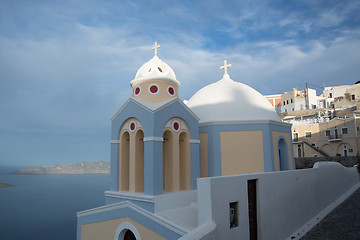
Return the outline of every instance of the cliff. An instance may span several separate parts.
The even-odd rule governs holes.
[[[43,174],[108,174],[110,171],[110,162],[100,161],[98,162],[81,162],[69,164],[64,164],[45,166],[41,166],[33,165],[20,170],[16,171],[12,173],[17,175],[22,174],[34,175]]]

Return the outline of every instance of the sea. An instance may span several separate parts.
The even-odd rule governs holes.
[[[13,175],[7,174],[22,168],[17,168],[5,166],[0,166],[0,183],[5,183],[13,185],[15,187],[0,188],[0,240],[36,239],[39,240],[76,240],[77,212],[105,205],[104,191],[109,189],[110,178],[109,174],[59,175]]]

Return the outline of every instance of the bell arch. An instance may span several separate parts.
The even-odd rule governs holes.
[[[120,132],[119,143],[119,174],[118,178],[119,184],[119,191],[142,192],[144,191],[144,144],[143,140],[144,136],[144,133],[141,122],[135,118],[130,118],[123,124]]]
[[[173,135],[171,131],[167,130],[165,130],[163,134],[163,189],[165,192],[169,192],[173,191],[174,185],[173,179],[174,171],[173,147],[174,143],[173,142]]]
[[[143,143],[144,134],[142,130],[141,129],[136,132],[135,137],[135,186],[135,192],[143,192],[144,190],[144,141]]]
[[[120,141],[120,147],[119,168],[119,191],[129,191],[129,172],[130,152],[130,136],[129,132],[126,131],[121,134]]]
[[[163,132],[163,190],[166,192],[174,192],[182,190],[190,190],[191,174],[190,149],[190,132],[188,126],[185,121],[179,118],[171,118],[165,125]]]
[[[189,134],[186,132],[181,132],[179,136],[179,153],[180,169],[180,190],[189,190],[190,188],[190,177],[191,179],[190,168],[190,141]]]

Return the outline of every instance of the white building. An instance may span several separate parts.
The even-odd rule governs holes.
[[[323,94],[319,96],[317,105],[319,109],[320,108],[332,108],[335,100],[335,98],[342,97],[344,96],[346,91],[351,85],[344,85],[340,86],[324,87]]]
[[[300,91],[295,88],[294,88],[289,92],[285,92],[285,93],[281,95],[281,113],[295,111],[307,109],[315,109],[317,105],[318,99],[316,95],[316,90],[314,89],[310,89],[310,88],[303,90]]]

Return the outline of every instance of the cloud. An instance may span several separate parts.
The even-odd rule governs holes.
[[[86,143],[89,136],[102,136],[97,140],[91,140],[90,146],[98,144],[108,146],[110,119],[131,94],[130,82],[142,64],[151,59],[153,55],[151,48],[154,41],[160,42],[159,56],[173,68],[180,83],[180,97],[187,100],[199,89],[222,78],[223,71],[219,69],[225,58],[234,66],[228,70],[232,79],[249,85],[264,94],[281,93],[295,87],[304,88],[306,82],[321,86],[350,84],[358,80],[359,73],[360,31],[356,9],[360,9],[356,0],[336,5],[298,2],[300,8],[293,8],[295,3],[274,5],[273,1],[258,3],[251,1],[236,1],[225,4],[219,1],[205,1],[197,3],[184,1],[172,3],[165,1],[154,1],[150,5],[141,2],[127,1],[118,2],[93,0],[88,2],[78,1],[55,2],[43,1],[32,3],[15,4],[11,1],[1,1],[0,6],[0,69],[0,132],[13,141],[26,136],[37,141],[43,136],[59,145]],[[9,148],[4,137],[0,141]],[[32,152],[34,160],[38,153]],[[80,152],[72,154],[80,156]]]

